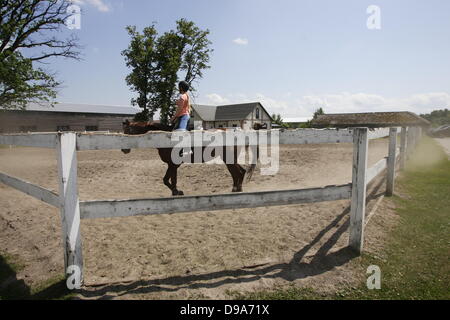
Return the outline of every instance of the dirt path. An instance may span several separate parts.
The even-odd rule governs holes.
[[[443,147],[449,158],[450,158],[450,139],[449,137],[447,138],[436,138],[435,140]]]
[[[329,290],[357,279],[348,263],[354,257],[346,248],[348,240],[348,200],[323,203],[178,214],[83,220],[81,225],[86,285],[82,298],[185,298],[189,297],[226,298],[227,290],[243,291],[267,288],[297,282],[323,290]],[[19,257],[26,267],[16,276],[31,286],[61,274],[63,267],[63,255],[60,240],[61,231],[58,210],[10,188],[0,184],[0,250]],[[118,151],[83,151],[78,153],[79,165],[79,193],[82,200],[170,196],[170,191],[163,185],[162,180],[166,167],[159,159],[156,150],[140,149],[125,155]],[[349,182],[351,177],[352,146],[348,144],[282,146],[280,152],[280,172],[275,176],[263,176],[256,172],[251,182],[243,186],[246,191],[315,187]],[[57,191],[56,154],[51,150],[28,148],[2,148],[0,152],[0,170]],[[194,165],[181,166],[178,181],[180,189],[189,195],[222,193],[231,191],[231,179],[225,165]],[[366,230],[367,243],[381,244],[385,232],[394,218],[385,216],[380,222],[371,218],[371,224],[382,223]],[[387,155],[387,139],[370,141],[369,166]]]

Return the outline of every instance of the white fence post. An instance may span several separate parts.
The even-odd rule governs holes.
[[[419,138],[418,135],[418,127],[414,127],[414,132],[413,130],[414,134],[413,133],[414,141],[414,150],[417,146],[418,142],[419,139],[417,138]]]
[[[368,149],[368,128],[354,128],[353,145],[353,156],[352,179],[352,191],[350,216],[349,239],[349,246],[354,249],[359,253],[361,253],[363,247],[364,231],[365,205],[366,197],[366,177]]]
[[[406,127],[402,127],[401,129],[400,154],[400,170],[402,170],[405,168],[406,156],[406,146],[407,140],[406,142],[407,134],[407,129]]]
[[[387,174],[386,195],[388,196],[392,196],[394,191],[395,171],[396,162],[397,128],[390,128],[389,135],[389,151],[387,165]]]
[[[57,146],[59,187],[60,207],[62,226],[62,236],[64,251],[64,259],[65,273],[66,277],[70,276],[69,272],[75,274],[75,288],[83,283],[83,266],[82,251],[80,231],[80,213],[78,192],[77,179],[77,165],[76,142],[76,133],[66,132],[68,133],[58,133]]]
[[[407,144],[406,142],[407,147],[406,151],[407,159],[409,159],[413,151],[414,145],[413,133],[414,133],[413,127],[408,127],[407,134]]]
[[[417,128],[416,126],[416,148],[420,142],[422,135],[422,131],[421,133],[422,128],[418,126]]]

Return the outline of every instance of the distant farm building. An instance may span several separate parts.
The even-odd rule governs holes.
[[[304,124],[313,119],[311,118],[313,117],[297,117],[293,118],[283,118],[282,121],[290,127],[288,128],[299,128]]]
[[[26,110],[4,110],[0,109],[0,132],[5,133],[30,132],[80,131],[122,131],[122,119],[133,117],[140,109],[127,106],[117,106],[82,104],[59,103],[52,107],[49,105],[29,104]]]
[[[262,105],[261,103],[257,102],[249,103],[214,106],[200,105],[192,105],[191,127],[195,129],[229,128],[240,128],[245,130],[252,129],[255,124],[260,124],[270,130],[272,123],[272,118]]]
[[[373,112],[369,113],[353,113],[329,114],[319,115],[316,119],[312,120],[312,126],[319,128],[330,127],[337,128],[360,127],[378,128],[385,127],[408,126],[417,126],[426,127],[430,126],[430,122],[416,114],[412,112]]]

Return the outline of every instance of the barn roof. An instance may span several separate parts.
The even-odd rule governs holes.
[[[316,120],[312,120],[312,127],[335,127],[339,128],[356,127],[384,127],[407,126],[429,126],[430,124],[427,120],[411,112],[373,112],[369,113],[353,113],[329,114],[319,115]]]
[[[63,112],[74,113],[87,113],[110,114],[114,114],[133,115],[140,111],[140,109],[135,107],[127,106],[100,105],[88,104],[61,103],[56,103],[53,107],[47,103],[45,104],[31,103],[27,105],[26,110],[31,111]]]
[[[203,105],[199,105],[193,104],[192,107],[197,113],[203,121],[215,121],[215,118],[217,106]]]
[[[193,108],[204,121],[216,121],[239,120],[243,120],[253,111],[255,107],[259,106],[270,116],[264,108],[259,102],[250,102],[252,103],[233,104],[216,106],[200,105],[192,105]]]
[[[247,117],[254,109],[258,103],[243,103],[245,104],[222,105],[217,107],[216,116],[216,121],[233,120],[241,120]]]
[[[254,108],[258,106],[262,108],[269,116],[271,119],[270,115],[264,108],[260,102],[252,102],[250,103],[234,104],[226,105],[222,105],[217,107],[216,116],[216,121],[235,120],[241,120],[246,118],[254,109]]]

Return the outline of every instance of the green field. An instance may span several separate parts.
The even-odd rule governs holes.
[[[450,162],[439,146],[432,139],[425,137],[421,142],[408,162],[406,169],[396,180],[396,188],[403,197],[393,196],[382,201],[393,201],[400,219],[398,226],[389,235],[385,255],[389,258],[383,259],[366,254],[354,260],[364,275],[368,265],[378,265],[381,270],[381,289],[368,290],[365,282],[355,288],[343,288],[337,292],[326,295],[320,295],[310,288],[292,288],[267,292],[259,292],[248,295],[234,294],[234,298],[259,299],[412,299],[450,299],[450,166]]]

